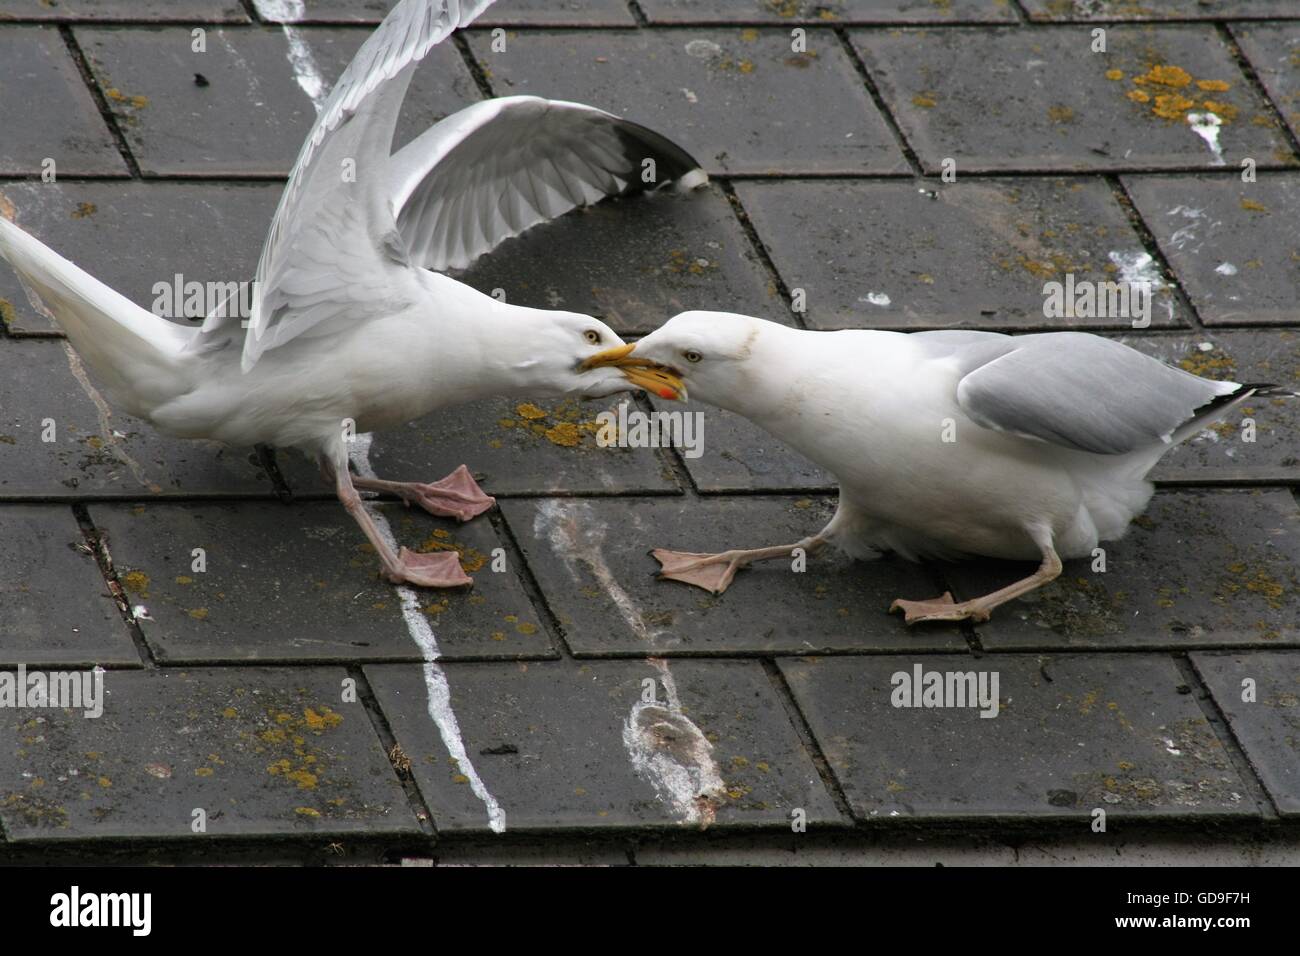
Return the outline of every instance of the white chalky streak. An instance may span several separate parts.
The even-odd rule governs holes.
[[[1222,147],[1219,142],[1220,129],[1222,122],[1219,116],[1212,112],[1204,113],[1187,113],[1186,120],[1193,130],[1204,140],[1214,156],[1213,165],[1220,166],[1226,165]]]
[[[457,719],[452,708],[449,685],[444,671],[437,662],[441,655],[437,641],[427,617],[420,608],[417,593],[408,586],[400,585],[395,588],[400,598],[402,611],[409,633],[421,651],[425,663],[423,669],[427,695],[428,714],[437,728],[450,756],[456,761],[461,773],[468,779],[471,790],[487,809],[490,830],[501,834],[506,828],[506,814],[480,778],[467,753]],[[373,435],[362,434],[356,436],[348,455],[360,476],[372,479],[376,477],[369,463],[369,452]],[[364,503],[386,544],[396,552],[398,545],[385,516],[369,504]]]
[[[634,772],[648,782],[681,822],[706,826],[712,823],[725,786],[710,743],[701,730],[683,713],[676,684],[666,659],[652,658],[647,662],[658,671],[667,702],[637,700],[624,722],[622,739]],[[578,561],[584,564],[600,583],[631,630],[652,647],[658,632],[651,632],[633,600],[615,578],[601,551],[606,529],[599,524],[589,504],[550,500],[540,503],[534,523],[534,534],[544,535],[576,581]],[[656,726],[668,724],[675,744],[669,749],[655,734]]]
[[[324,107],[328,93],[327,84],[301,31],[294,24],[305,16],[305,7],[302,0],[254,0],[254,5],[259,15],[266,20],[281,24],[288,43],[288,58],[298,84],[309,97],[318,112]]]

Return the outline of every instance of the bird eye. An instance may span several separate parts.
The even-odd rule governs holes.
[[[602,340],[599,331],[589,329],[583,333],[586,341],[593,345],[600,344]]]
[[[683,352],[684,358],[691,363],[697,363],[701,361],[703,357],[699,351],[693,350],[687,350]]]

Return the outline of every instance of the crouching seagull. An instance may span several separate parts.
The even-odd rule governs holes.
[[[457,403],[500,394],[604,396],[625,389],[641,367],[633,358],[606,368],[585,368],[584,359],[623,342],[607,325],[583,314],[518,307],[487,296],[437,271],[465,266],[512,235],[604,197],[647,190],[671,181],[688,190],[706,181],[696,160],[655,132],[591,107],[528,96],[489,99],[445,118],[395,154],[391,148],[398,114],[417,63],[441,40],[479,15],[492,0],[402,0],[363,44],[323,106],[290,175],[261,254],[246,333],[238,316],[217,308],[198,329],[169,322],[140,308],[0,216],[0,253],[20,275],[35,306],[55,319],[119,408],[172,435],[299,448],[318,458],[343,503],[378,552],[386,579],[435,588],[470,583],[453,553],[419,554],[387,545],[359,500],[358,489],[392,493],[433,513],[467,520],[493,505],[463,465],[441,481],[425,483],[352,478],[346,449],[351,434],[395,425]]]
[[[660,392],[669,398],[686,394],[747,417],[836,476],[840,495],[837,511],[826,528],[796,544],[709,554],[654,550],[663,577],[722,593],[739,569],[755,561],[817,551],[830,543],[856,559],[892,551],[912,560],[977,556],[1042,562],[1033,574],[992,593],[957,604],[949,593],[930,600],[896,600],[890,609],[903,611],[906,622],[987,620],[994,609],[1058,577],[1064,559],[1090,556],[1099,541],[1118,538],[1147,504],[1155,488],[1145,477],[1164,453],[1256,394],[1292,394],[1274,386],[1207,380],[1152,359],[1120,343],[1086,333],[1066,332],[1011,336],[989,332],[803,331],[739,314],[697,311],[680,314],[633,346],[616,347],[587,361],[591,368],[639,359],[659,368],[633,367],[640,383],[685,385]]]

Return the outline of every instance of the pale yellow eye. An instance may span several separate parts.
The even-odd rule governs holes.
[[[600,333],[595,330],[588,330],[584,332],[584,336],[587,342],[594,345],[600,344],[602,340]]]
[[[683,352],[683,356],[689,363],[697,363],[701,361],[703,357],[699,351],[693,350],[687,350]]]

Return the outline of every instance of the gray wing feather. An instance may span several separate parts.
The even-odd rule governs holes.
[[[412,295],[413,280],[402,272],[407,265],[389,194],[389,159],[398,113],[417,62],[452,31],[473,21],[493,0],[401,0],[360,48],[331,92],[300,152],[272,222],[259,263],[248,330],[244,342],[242,367],[249,370],[263,352],[332,319],[346,317],[351,321],[398,307],[405,296]],[[355,176],[343,175],[346,163],[354,164]]]
[[[957,403],[970,418],[982,426],[1066,447],[1100,454],[1122,454],[1174,442],[1182,428],[1197,419],[1199,410],[1240,387],[1237,383],[1206,380],[1146,356],[1118,342],[1084,333],[1050,333],[1025,336],[971,339],[961,348],[951,341],[935,345],[957,358],[962,375],[957,387]]]
[[[697,162],[688,153],[658,134],[606,112],[585,105],[517,95],[480,102],[442,120],[395,154],[391,162],[392,196],[399,231],[406,242],[413,262],[436,271],[464,267],[502,242],[538,224],[604,198],[647,188],[640,175],[644,159],[655,160],[655,186],[693,174],[689,185],[704,181]]]

